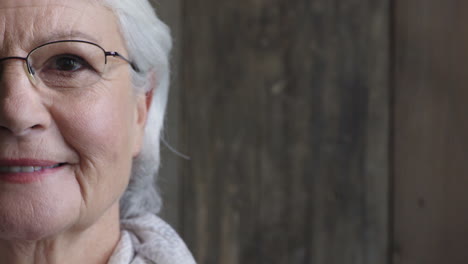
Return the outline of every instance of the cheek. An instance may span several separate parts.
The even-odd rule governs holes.
[[[73,169],[82,194],[83,204],[82,215],[90,215],[94,218],[96,214],[100,214],[120,197],[127,185],[131,171],[132,157],[132,148],[134,141],[132,130],[134,119],[133,111],[134,107],[131,97],[123,93],[107,93],[105,94],[93,94],[93,96],[80,97],[69,104],[57,105],[54,109],[54,120],[64,140],[76,154],[79,160]]]
[[[81,158],[95,160],[105,159],[102,161],[118,161],[119,157],[126,156],[121,151],[128,147],[131,140],[129,128],[131,124],[131,117],[130,108],[124,100],[114,100],[110,98],[97,99],[87,103],[83,103],[77,102],[67,106],[67,110],[59,110],[61,116],[56,118],[56,122],[59,129],[66,142],[71,145],[73,149],[77,151]]]

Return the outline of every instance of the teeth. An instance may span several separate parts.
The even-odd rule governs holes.
[[[25,173],[29,173],[46,169],[52,169],[60,166],[60,164],[54,164],[56,165],[48,166],[43,166],[45,167],[37,166],[0,166],[0,172],[2,172],[7,173],[5,172],[13,173],[17,173],[21,172]]]
[[[34,172],[34,168],[33,166],[30,166],[26,167],[21,167],[21,172]]]

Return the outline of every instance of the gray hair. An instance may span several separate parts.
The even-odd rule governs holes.
[[[155,178],[160,164],[159,141],[164,119],[169,83],[169,55],[172,45],[169,29],[157,16],[148,0],[103,0],[103,4],[112,10],[120,23],[120,30],[127,47],[130,59],[141,69],[139,73],[133,71],[132,79],[135,90],[139,92],[146,92],[153,91],[153,98],[147,121],[142,151],[133,161],[132,172],[127,189],[120,200],[120,206],[121,220],[147,212],[158,213],[162,203],[160,196],[155,186]]]

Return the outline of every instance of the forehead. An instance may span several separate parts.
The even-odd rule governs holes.
[[[20,1],[14,0],[0,0],[0,46],[2,50],[9,49],[30,49],[35,46],[50,41],[68,39],[81,39],[91,41],[110,48],[115,46],[121,42],[118,27],[115,17],[111,11],[103,6],[96,0],[24,0]]]

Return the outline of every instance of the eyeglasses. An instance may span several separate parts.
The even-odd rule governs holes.
[[[41,83],[50,88],[79,88],[88,86],[96,83],[104,77],[108,69],[108,56],[119,58],[129,64],[135,72],[140,72],[139,68],[131,61],[115,51],[107,51],[95,43],[79,40],[61,40],[43,44],[35,48],[25,57],[19,57],[15,56],[0,58],[0,62],[11,59],[19,59],[25,61],[25,67],[31,82],[36,85]]]

